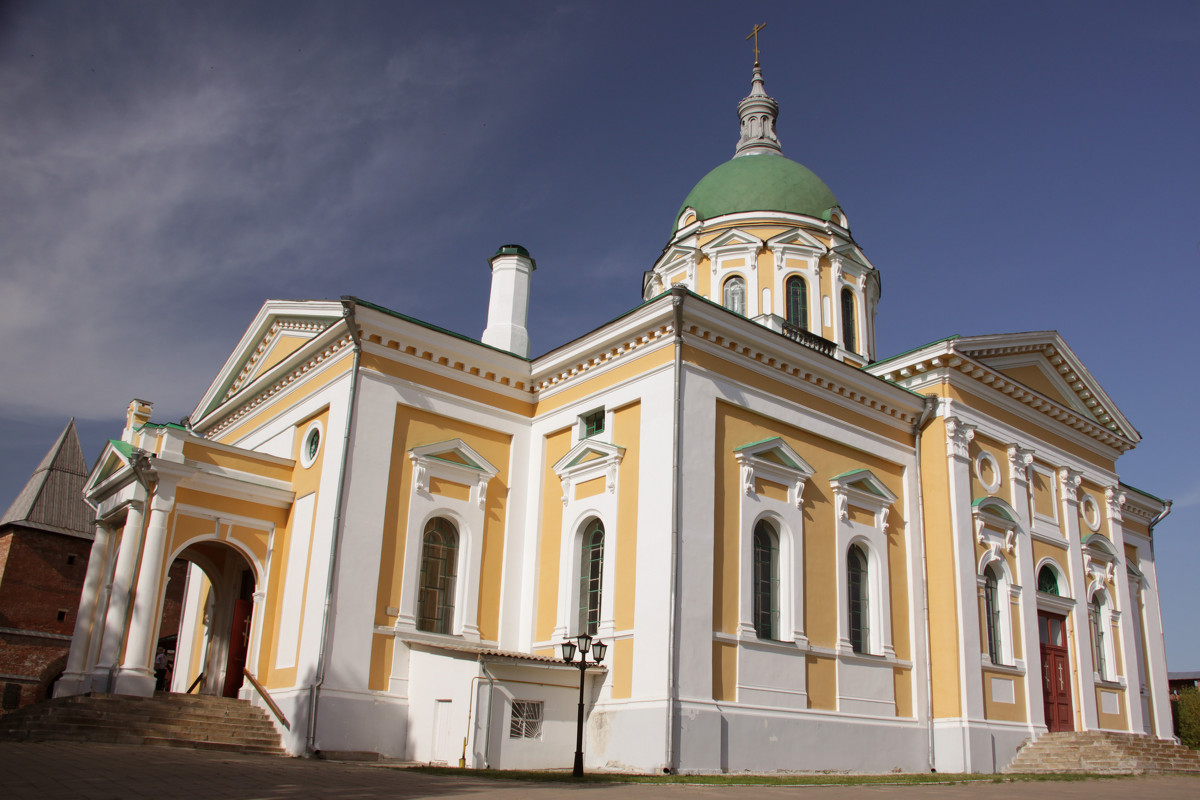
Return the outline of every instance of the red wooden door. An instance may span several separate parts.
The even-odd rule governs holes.
[[[251,620],[252,602],[239,598],[234,601],[233,618],[223,692],[221,696],[236,697],[244,679],[243,672],[245,667],[248,647],[249,629]]]
[[[1070,672],[1065,632],[1065,617],[1047,612],[1039,612],[1039,631],[1043,686],[1043,700],[1047,727],[1050,732],[1073,731],[1074,727],[1071,699]]]

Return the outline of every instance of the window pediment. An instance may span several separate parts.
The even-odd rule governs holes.
[[[414,491],[425,496],[430,493],[430,480],[434,478],[443,479],[471,487],[471,500],[481,508],[485,505],[488,483],[499,471],[472,448],[460,439],[446,441],[412,448],[408,453],[414,469]]]
[[[972,506],[972,515],[977,543],[986,547],[994,554],[1001,550],[1010,553],[1014,551],[1017,532],[1020,528],[1015,510],[1003,500],[993,497],[985,497],[974,500]]]
[[[849,510],[851,506],[866,510],[876,516],[876,527],[882,530],[886,529],[888,515],[892,504],[899,498],[868,469],[859,469],[836,476],[830,480],[830,486],[834,493],[837,508],[838,520],[845,521],[849,519]]]
[[[571,496],[571,485],[599,477],[606,477],[606,489],[610,494],[616,491],[617,469],[625,453],[625,448],[612,444],[591,439],[585,439],[578,443],[552,467],[562,484],[564,505]]]
[[[718,236],[701,248],[702,252],[711,258],[717,255],[723,255],[734,252],[745,252],[756,253],[763,244],[761,239],[747,232],[737,229],[732,229]]]
[[[748,497],[757,495],[756,482],[758,478],[788,486],[788,504],[800,508],[805,483],[816,472],[798,453],[778,436],[744,445],[734,450],[734,456],[740,466],[743,490]]]
[[[783,253],[806,256],[816,255],[825,252],[826,248],[824,244],[801,229],[795,228],[773,237],[766,242],[766,247],[777,254]]]

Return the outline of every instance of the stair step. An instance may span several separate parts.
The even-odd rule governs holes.
[[[1034,741],[1027,742],[1019,749],[1016,757],[1004,771],[1016,773],[1063,772],[1096,772],[1110,774],[1137,774],[1151,772],[1183,772],[1200,774],[1200,754],[1169,741],[1159,740],[1139,734],[1091,731],[1047,734]]]
[[[0,741],[83,741],[175,747],[281,755],[285,754],[278,732],[265,712],[237,699],[159,693],[153,699],[112,695],[85,695],[50,700],[24,708],[0,718]]]

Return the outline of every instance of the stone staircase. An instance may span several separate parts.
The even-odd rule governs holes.
[[[1027,741],[1018,751],[1016,757],[1003,771],[1009,773],[1063,773],[1082,772],[1106,774],[1133,774],[1174,772],[1200,774],[1200,753],[1172,742],[1136,734],[1089,731],[1045,734],[1035,741]]]
[[[284,755],[280,737],[266,712],[238,699],[158,692],[153,698],[103,694],[89,694],[44,701],[0,716],[0,741],[62,741],[151,745],[265,754]]]

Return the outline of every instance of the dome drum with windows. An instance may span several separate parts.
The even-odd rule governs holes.
[[[755,63],[750,94],[739,103],[740,136],[733,158],[707,173],[686,196],[674,220],[671,238],[661,256],[643,280],[646,300],[678,285],[823,353],[860,366],[875,358],[874,316],[880,289],[878,274],[851,236],[846,217],[833,191],[810,169],[785,157],[774,128],[779,104],[765,93],[761,67]]]

